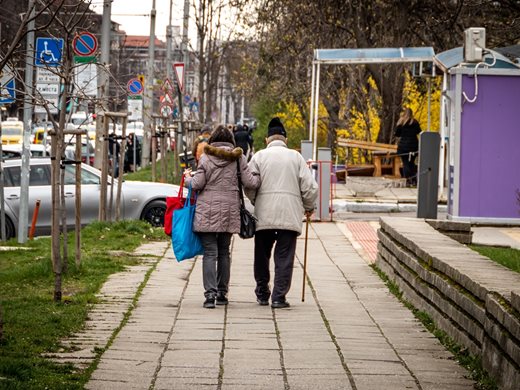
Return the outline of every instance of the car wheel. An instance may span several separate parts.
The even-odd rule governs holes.
[[[15,237],[15,231],[14,226],[12,222],[9,217],[6,216],[5,219],[5,226],[6,236],[6,240],[8,240]],[[0,232],[0,240],[1,238],[1,230]],[[0,227],[1,229],[1,224]]]
[[[164,226],[164,217],[166,209],[166,202],[163,200],[155,200],[147,204],[142,213],[140,219],[144,220],[148,222],[155,227],[160,227]]]

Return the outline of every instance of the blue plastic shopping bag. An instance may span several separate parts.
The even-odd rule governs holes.
[[[188,194],[183,208],[178,209],[173,213],[172,230],[171,238],[172,242],[172,247],[176,258],[179,262],[186,259],[190,259],[198,255],[203,254],[203,247],[198,236],[192,229],[193,221],[196,207],[196,203],[192,205],[190,201],[191,195],[191,182],[190,184]]]

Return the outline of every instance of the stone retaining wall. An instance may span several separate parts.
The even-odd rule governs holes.
[[[433,319],[438,327],[443,330],[461,345],[465,346],[471,353],[481,357],[485,369],[494,377],[503,389],[518,389],[520,381],[520,275],[497,264],[434,229],[430,224],[421,219],[382,217],[380,221],[377,266],[393,281],[399,286],[405,298],[418,309],[427,312]]]

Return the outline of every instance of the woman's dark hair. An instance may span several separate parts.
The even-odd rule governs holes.
[[[224,126],[223,125],[219,125],[211,134],[210,138],[209,139],[209,144],[211,144],[217,142],[225,142],[230,143],[234,146],[236,146],[234,137],[232,132]]]

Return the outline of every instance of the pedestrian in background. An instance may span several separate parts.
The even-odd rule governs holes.
[[[185,187],[191,185],[194,190],[198,191],[195,215],[192,229],[199,234],[204,249],[203,262],[203,280],[205,301],[202,307],[214,309],[215,305],[228,305],[227,295],[230,277],[230,246],[232,234],[240,232],[240,205],[237,172],[237,160],[240,164],[242,184],[245,188],[256,189],[260,184],[260,177],[248,168],[247,161],[240,148],[236,147],[232,132],[220,124],[212,133],[201,157],[196,172],[191,177],[191,169],[185,170]]]
[[[315,204],[318,194],[318,187],[304,159],[300,153],[287,147],[287,134],[282,123],[279,118],[275,117],[269,122],[266,141],[267,147],[255,153],[249,164],[252,171],[259,172],[262,182],[260,188],[256,191],[246,191],[247,195],[254,205],[257,222],[255,237],[254,262],[254,275],[256,283],[255,294],[260,305],[268,305],[270,296],[272,299],[271,308],[285,308],[290,306],[286,299],[287,294],[291,285],[297,238],[301,233],[303,216],[311,216],[315,208]],[[274,245],[274,284],[271,297],[270,282],[270,258]]]
[[[137,166],[140,165],[140,157],[141,149],[139,141],[133,132],[128,135],[127,139],[125,155],[125,167],[124,172],[134,172],[137,170]]]
[[[192,154],[195,160],[195,167],[197,166],[199,161],[201,157],[204,152],[204,148],[208,143],[212,130],[211,126],[206,125],[201,129],[200,133],[193,143]]]
[[[418,136],[421,132],[420,126],[417,120],[414,118],[412,110],[409,108],[405,108],[402,112],[397,123],[395,131],[395,135],[398,139],[397,146],[397,152],[400,156],[403,164],[403,175],[408,186],[416,185],[417,181],[417,168],[415,162],[418,152],[419,147],[418,140]]]
[[[251,151],[250,148],[251,142],[250,135],[246,128],[240,124],[235,127],[234,136],[237,147],[239,147],[242,149],[243,153],[246,157],[246,158],[249,162],[249,155]]]

